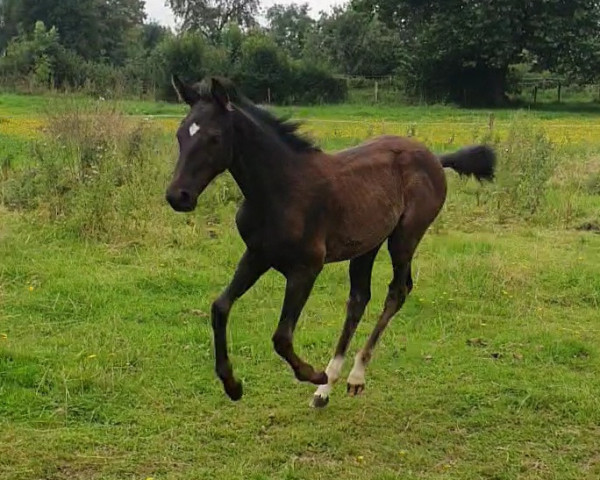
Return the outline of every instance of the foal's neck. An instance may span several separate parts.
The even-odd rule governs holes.
[[[230,171],[247,201],[264,205],[283,196],[289,191],[294,177],[291,171],[298,168],[300,155],[269,134],[264,127],[239,113],[235,123],[234,156]]]

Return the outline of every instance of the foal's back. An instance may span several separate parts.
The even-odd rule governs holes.
[[[328,224],[326,239],[327,261],[340,261],[361,255],[380,245],[394,230],[407,209],[418,209],[429,222],[436,216],[444,202],[446,193],[446,181],[443,169],[437,157],[422,144],[409,138],[394,136],[382,136],[353,148],[339,152],[334,155],[325,155],[318,160],[322,175],[327,181],[329,189]]]

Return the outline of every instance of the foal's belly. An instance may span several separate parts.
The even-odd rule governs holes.
[[[335,224],[336,228],[330,230],[326,240],[326,262],[332,262],[348,260],[363,255],[381,245],[390,235],[396,227],[402,214],[403,209],[401,203],[393,204],[386,202],[386,205],[380,205],[374,209],[360,207],[343,211]]]
[[[403,174],[405,167],[395,150],[374,144],[333,158],[325,174],[330,180],[329,186],[328,221],[326,244],[326,262],[341,261],[357,257],[366,253],[381,245],[396,227],[404,211]]]

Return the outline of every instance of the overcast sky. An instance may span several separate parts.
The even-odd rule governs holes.
[[[297,3],[308,3],[311,8],[311,15],[316,18],[321,10],[329,11],[332,6],[346,3],[346,0],[261,0],[261,8],[267,8],[276,3],[284,4]],[[155,20],[164,25],[173,26],[175,22],[170,8],[165,6],[165,0],[146,0],[146,10],[149,20]]]

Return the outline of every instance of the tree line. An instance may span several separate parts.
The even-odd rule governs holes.
[[[83,89],[103,95],[150,95],[160,99],[172,99],[169,77],[172,71],[192,81],[211,73],[233,77],[253,100],[284,103],[342,102],[347,96],[347,85],[338,75],[367,76],[394,76],[404,96],[471,105],[500,105],[505,103],[519,73],[552,72],[575,82],[596,81],[600,70],[600,2],[585,0],[355,0],[313,19],[306,4],[276,5],[262,13],[259,0],[167,0],[181,26],[176,32],[146,20],[144,0],[0,0],[0,81],[3,85],[61,89]]]

